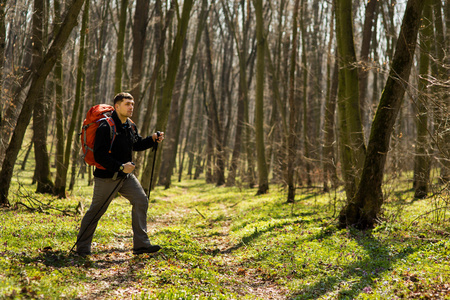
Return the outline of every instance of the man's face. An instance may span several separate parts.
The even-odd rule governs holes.
[[[118,115],[124,117],[131,117],[133,113],[134,105],[134,100],[128,99],[122,99],[124,100],[115,104],[115,108]]]

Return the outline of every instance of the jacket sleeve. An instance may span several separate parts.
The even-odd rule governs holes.
[[[136,125],[135,128],[135,134],[133,146],[133,150],[136,151],[143,151],[147,149],[152,148],[156,143],[153,139],[151,135],[145,138],[139,135]]]
[[[111,138],[110,127],[106,122],[102,122],[98,128],[96,132],[94,147],[94,155],[95,161],[105,168],[107,170],[113,172],[117,172],[122,164],[122,163],[118,161],[113,157],[111,153],[109,153],[111,142]]]

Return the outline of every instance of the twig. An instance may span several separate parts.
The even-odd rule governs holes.
[[[196,208],[195,209],[199,215],[205,219],[207,218]]]
[[[420,215],[414,219],[406,229],[407,231],[415,221],[418,220],[418,219],[430,214],[439,210],[446,209],[444,210],[450,209],[450,206],[447,206],[443,207],[439,207],[425,213],[421,215]]]

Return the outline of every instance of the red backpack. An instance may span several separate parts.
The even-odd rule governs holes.
[[[114,111],[114,107],[110,105],[104,104],[100,104],[94,106],[90,108],[83,123],[81,134],[81,142],[83,154],[84,161],[89,165],[95,166],[100,169],[106,169],[95,161],[93,151],[96,131],[102,121],[105,120],[107,121],[110,127],[111,135],[111,143],[109,151],[111,154],[112,145],[114,141],[116,134],[116,129],[114,121],[111,117],[112,112]]]

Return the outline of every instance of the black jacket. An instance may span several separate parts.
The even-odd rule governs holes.
[[[118,117],[115,111],[111,114],[116,128],[116,136],[112,145],[111,154],[109,151],[111,144],[111,135],[110,126],[106,121],[102,121],[96,132],[94,147],[94,159],[107,170],[96,168],[93,175],[100,178],[112,178],[117,171],[120,178],[124,173],[118,170],[122,164],[133,161],[132,156],[132,151],[142,151],[154,146],[156,142],[154,142],[152,137],[143,138],[138,134],[137,129],[132,128],[132,122],[128,119],[123,125]]]

